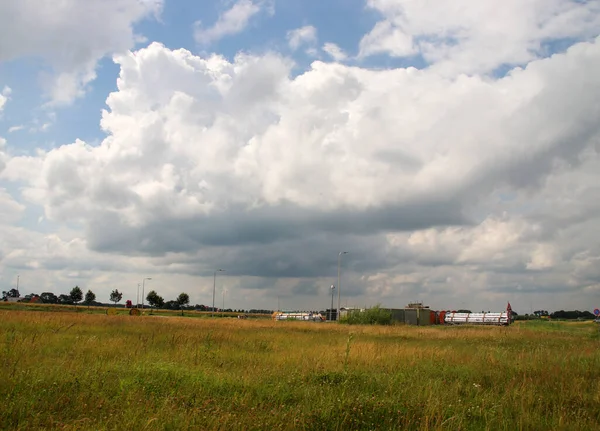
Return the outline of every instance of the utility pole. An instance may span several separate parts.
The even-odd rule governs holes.
[[[216,276],[217,272],[224,272],[224,270],[222,269],[218,269],[214,272],[213,291],[212,300],[212,304],[211,317],[214,317],[215,303],[215,296],[216,280]]]
[[[341,258],[342,254],[348,254],[348,252],[346,251],[340,251],[338,254],[338,287],[337,285],[338,291],[338,305],[336,318],[339,322],[340,319],[341,301],[341,297],[340,272]]]
[[[146,280],[150,280],[152,279],[148,277],[143,279],[142,288],[142,310],[144,307],[144,292],[145,282]]]
[[[331,290],[331,304],[329,320],[331,321],[335,320],[333,318],[334,294],[335,286],[332,284],[330,288]]]

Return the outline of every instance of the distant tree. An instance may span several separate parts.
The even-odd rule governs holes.
[[[173,310],[176,310],[180,308],[179,303],[175,300],[169,300],[168,302],[167,300],[161,308]]]
[[[90,290],[89,289],[85,295],[85,299],[84,303],[89,306],[90,305],[95,301],[96,297],[96,295]]]
[[[57,297],[54,293],[50,292],[43,292],[40,296],[41,301],[44,303],[52,304],[56,304],[59,302]]]
[[[58,296],[58,304],[67,305],[72,305],[73,303],[73,301],[70,295],[62,294]]]
[[[158,295],[156,291],[153,290],[148,293],[146,299],[152,308],[153,307],[159,308],[163,306],[164,304],[164,299],[160,296]]]
[[[83,293],[81,289],[77,286],[75,286],[71,291],[69,296],[70,296],[72,303],[76,304],[82,300],[83,298]]]
[[[549,315],[553,319],[559,319],[576,320],[574,319],[583,320],[592,320],[596,317],[589,311],[583,311],[575,310],[571,311],[559,310],[561,311],[556,311]]]
[[[6,301],[8,297],[9,298],[16,298],[20,297],[20,294],[18,290],[14,288],[11,289],[7,291],[2,291],[2,300]]]
[[[115,305],[122,300],[122,293],[121,293],[116,289],[112,291],[110,295],[110,301],[115,303]]]
[[[183,316],[183,306],[189,304],[189,295],[186,293],[181,293],[178,297],[176,301],[177,303],[181,309],[181,312]]]

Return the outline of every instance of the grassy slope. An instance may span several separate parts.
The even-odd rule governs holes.
[[[81,313],[56,313],[0,310],[0,362],[3,374],[0,390],[0,419],[5,428],[118,429],[137,427],[148,429],[339,429],[497,429],[593,429],[600,420],[600,339],[593,323],[522,322],[508,328],[438,327],[361,327],[303,322],[273,322],[268,320],[204,319],[116,316]]]

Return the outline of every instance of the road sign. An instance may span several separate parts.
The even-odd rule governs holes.
[[[595,310],[594,308],[594,315],[598,316],[599,314],[600,316],[600,309],[596,308]]]

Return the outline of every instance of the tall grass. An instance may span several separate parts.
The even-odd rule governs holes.
[[[0,311],[0,363],[3,375],[0,387],[0,422],[5,429],[234,429],[305,429],[309,430],[390,429],[438,430],[593,429],[600,420],[600,341],[594,324],[565,325],[547,330],[529,327],[527,322],[506,328],[359,326],[304,322],[275,322],[268,320],[205,319],[153,316],[114,316],[79,313],[59,313]]]

